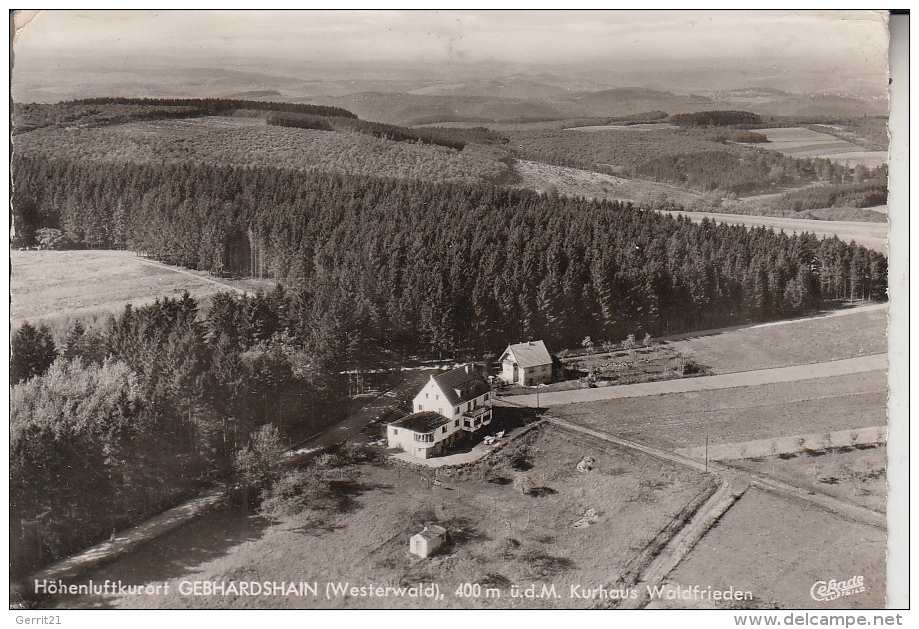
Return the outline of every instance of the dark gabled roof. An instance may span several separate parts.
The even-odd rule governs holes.
[[[452,420],[436,412],[430,411],[424,411],[409,415],[395,421],[389,423],[389,425],[399,428],[403,428],[418,433],[429,433],[433,432],[438,428]]]
[[[470,364],[432,377],[440,388],[451,405],[455,406],[480,396],[490,391],[490,387],[479,370]]]

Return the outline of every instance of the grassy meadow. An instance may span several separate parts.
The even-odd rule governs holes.
[[[269,287],[269,282],[218,280],[204,274],[147,260],[131,252],[107,250],[40,251],[11,249],[10,306],[11,325],[15,328],[25,321],[48,324],[58,337],[64,335],[75,318],[91,326],[122,310],[129,303],[140,306],[163,297],[179,297],[186,291],[198,299],[219,291],[238,290],[255,290],[256,286]]]

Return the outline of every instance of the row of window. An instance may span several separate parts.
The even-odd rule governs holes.
[[[470,411],[477,406],[474,400],[466,403],[466,411]],[[454,408],[454,413],[460,413],[463,409],[461,405]],[[419,412],[424,410],[424,404],[419,403],[417,409]],[[439,407],[437,412],[442,415],[444,415],[443,407]],[[489,398],[489,394],[485,394],[483,401],[487,402]],[[428,395],[426,393],[426,398]]]

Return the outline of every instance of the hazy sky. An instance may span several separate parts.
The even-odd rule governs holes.
[[[802,56],[854,65],[860,69],[882,71],[886,66],[886,23],[882,12],[848,12],[826,11],[795,12],[695,11],[395,11],[82,11],[43,10],[19,30],[14,45],[17,62],[29,64],[50,57],[102,63],[117,62],[126,66],[152,64],[163,58],[243,60],[252,57],[307,61],[386,62],[472,63],[491,61],[531,65],[632,60],[713,58],[762,60]]]

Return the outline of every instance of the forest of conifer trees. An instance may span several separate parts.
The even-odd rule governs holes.
[[[834,299],[886,297],[886,257],[859,245],[709,223],[700,225],[621,204],[560,197],[485,185],[436,184],[258,168],[216,167],[203,164],[148,165],[89,163],[17,156],[13,164],[17,235],[25,245],[39,228],[58,227],[73,246],[130,248],[166,262],[222,274],[260,274],[299,288],[350,330],[364,330],[372,339],[405,341],[422,350],[499,346],[506,338],[546,338],[557,344],[571,343],[587,334],[606,339],[641,332],[657,334],[800,314]],[[234,250],[241,242],[258,252],[256,267],[236,268]]]

